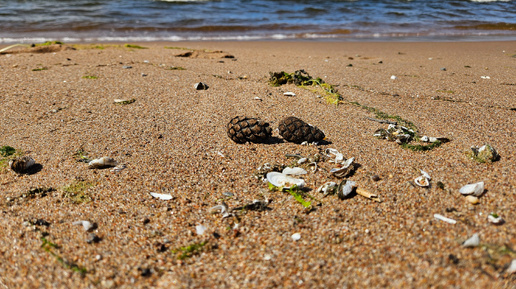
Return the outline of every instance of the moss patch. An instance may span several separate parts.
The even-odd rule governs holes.
[[[202,241],[204,242],[190,244],[190,245],[171,250],[172,253],[176,255],[178,260],[184,260],[193,256],[196,255],[200,254],[207,243],[206,241]]]
[[[81,78],[86,79],[98,79],[98,77],[97,76],[87,75],[88,76],[84,76]]]
[[[134,49],[148,49],[148,47],[145,47],[137,45],[129,44],[125,44],[124,47]]]
[[[82,181],[75,181],[61,189],[65,192],[64,197],[70,199],[73,203],[77,204],[84,203],[92,201],[92,197],[88,194],[87,190],[94,185],[93,183],[80,180]]]

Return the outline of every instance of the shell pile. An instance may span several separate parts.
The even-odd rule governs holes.
[[[394,141],[399,144],[408,143],[410,142],[415,135],[415,132],[411,129],[409,129],[403,126],[393,125],[395,124],[390,124],[387,129],[379,129],[375,131],[374,136],[380,139],[386,139],[390,141]]]
[[[113,158],[107,157],[100,157],[102,158],[92,160],[88,163],[88,167],[91,169],[99,169],[111,167],[115,167],[117,166],[117,162]]]

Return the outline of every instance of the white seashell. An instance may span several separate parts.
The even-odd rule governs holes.
[[[490,76],[481,76],[482,79],[490,79]]]
[[[309,159],[306,158],[300,158],[297,163],[300,164],[306,163],[305,162]]]
[[[352,192],[354,187],[356,187],[356,182],[352,181],[345,181],[345,183],[343,186],[339,186],[339,190],[337,194],[340,199],[344,199],[348,197],[351,192]]]
[[[509,274],[511,274],[516,273],[516,259],[513,259],[511,263],[508,268],[507,268],[505,272]]]
[[[434,214],[434,218],[435,218],[442,221],[452,224],[456,224],[456,220],[445,217],[439,214]]]
[[[197,235],[201,235],[204,234],[207,229],[205,226],[201,225],[198,225],[194,228],[196,228],[196,231]]]
[[[292,97],[296,96],[296,94],[292,92],[287,92],[283,93],[284,96],[288,96]]]
[[[500,225],[504,223],[504,220],[499,216],[492,213],[490,214],[489,214],[487,219],[488,219],[489,222],[496,225]]]
[[[429,179],[423,175],[418,177],[414,180],[415,184],[421,187],[429,187],[430,183],[429,184]]]
[[[337,187],[337,183],[333,182],[327,182],[318,188],[317,191],[319,193],[324,193],[326,195],[330,193]]]
[[[479,245],[480,243],[480,239],[478,235],[478,234],[475,233],[475,234],[465,241],[462,244],[463,247],[475,247]]]
[[[262,101],[262,99],[261,98],[256,96],[255,98],[254,96],[254,100],[258,100]]]
[[[484,182],[478,182],[480,183],[470,184],[466,185],[462,187],[459,191],[461,194],[466,195],[473,195],[478,197],[481,196],[484,191]]]
[[[112,169],[111,170],[112,172],[117,173],[118,173],[126,168],[126,165],[124,164],[120,164],[122,165],[119,165],[115,167]]]
[[[426,172],[422,170],[420,170],[423,176],[429,180],[431,180],[432,179],[430,175]]]
[[[307,174],[307,171],[302,168],[296,167],[293,168],[287,167],[282,171],[283,174],[290,175],[298,175]]]
[[[438,141],[438,138],[434,137],[429,137],[429,142],[434,143]]]
[[[82,225],[85,231],[89,231],[94,229],[95,225],[88,221],[84,221],[84,220],[82,221],[78,221],[71,223],[74,225]]]
[[[421,142],[429,142],[429,137],[427,136],[422,136],[420,139]]]
[[[277,187],[282,187],[288,190],[291,186],[295,185],[299,187],[301,187],[305,186],[305,181],[302,179],[297,179],[278,172],[269,172],[266,177],[269,182],[273,185]]]
[[[330,170],[330,173],[337,177],[341,178],[348,174],[354,167],[353,165],[354,159],[354,157],[353,157],[343,162],[343,163],[342,167],[338,168],[334,168]]]
[[[162,200],[171,200],[172,198],[173,197],[169,194],[163,194],[155,193],[151,192],[150,194],[154,197]]]
[[[398,78],[394,75],[393,75],[389,78],[392,80],[396,80]]]
[[[227,205],[225,203],[221,203],[223,204],[215,206],[211,208],[210,207],[210,212],[213,213],[215,213],[220,210],[220,214],[221,213],[223,218],[225,218],[231,216],[231,215],[228,211]]]
[[[295,241],[297,241],[301,239],[301,237],[300,233],[295,233],[290,237]]]
[[[91,169],[97,169],[109,167],[113,167],[117,166],[117,162],[112,158],[106,157],[100,157],[102,158],[92,160],[88,163],[88,167]]]
[[[308,146],[309,145],[308,141],[304,141],[299,145]]]
[[[329,148],[325,151],[328,157],[332,158],[331,154],[332,155],[334,155],[334,159],[330,159],[330,162],[339,163],[343,161],[344,159],[344,157],[342,153],[341,154],[338,150],[331,148]]]

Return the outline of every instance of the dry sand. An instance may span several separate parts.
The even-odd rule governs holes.
[[[18,175],[7,168],[5,158],[0,173],[0,288],[334,288],[516,288],[516,275],[504,271],[516,254],[516,145],[516,42],[454,43],[193,42],[183,43],[142,43],[150,49],[111,47],[96,49],[84,44],[73,50],[0,54],[0,146],[12,146],[21,154],[32,156],[40,166],[34,174]],[[320,171],[304,176],[314,209],[309,212],[287,192],[270,192],[266,183],[255,178],[256,169],[265,163],[291,165],[296,163],[285,154],[315,155],[327,148],[336,148],[347,157],[356,157],[357,169],[348,179],[380,197],[382,204],[357,195],[344,201],[334,196],[323,197],[314,191],[327,181],[341,181],[329,175],[330,162],[319,162]],[[226,123],[237,114],[260,118],[276,129],[281,118],[294,115],[326,132],[327,144],[303,146],[283,141],[276,130],[269,144],[236,144],[226,136]],[[348,102],[358,102],[415,123],[422,135],[448,137],[451,141],[428,152],[414,152],[395,143],[373,137],[374,131],[387,125],[366,119],[375,115]],[[267,80],[271,71],[293,72],[301,68],[335,86],[344,99],[339,106],[327,104],[316,92],[291,85],[270,87]],[[110,156],[128,167],[118,173],[88,169],[86,163],[76,161],[80,149],[87,158]],[[498,162],[481,164],[470,159],[463,152],[488,142],[502,155]],[[210,208],[224,201],[230,209],[258,200],[272,200],[265,210],[238,210],[232,218],[209,213]],[[458,191],[464,184],[485,181],[486,192],[473,207]],[[430,189],[416,187],[410,183],[421,174],[422,169],[432,176]],[[181,261],[175,249],[205,243]],[[476,232],[480,237],[480,247],[464,248],[461,243]],[[507,222],[497,227],[486,220],[489,212],[497,212]],[[91,233],[72,223],[86,219],[99,225]],[[433,218],[435,213],[457,220],[453,225]],[[149,193],[171,194],[172,200],[154,199]],[[197,91],[193,87],[199,80],[209,85],[209,90]],[[136,99],[129,105],[113,104],[114,99]],[[197,224],[208,228],[204,234],[196,235]],[[169,46],[186,47],[192,50],[165,49]],[[282,95],[285,91],[295,92],[295,98]],[[175,56],[193,50],[189,58]],[[301,233],[298,242],[290,238],[294,233]],[[100,240],[88,244],[94,233]]]

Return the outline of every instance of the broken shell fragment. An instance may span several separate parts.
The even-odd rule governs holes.
[[[463,186],[459,191],[461,194],[466,195],[473,195],[477,197],[481,196],[484,191],[484,182],[477,182],[479,183],[470,184]]]
[[[301,237],[300,233],[295,233],[290,237],[295,241],[297,241],[301,239]]]
[[[513,274],[516,273],[516,259],[513,259],[508,267],[505,272],[509,274]]]
[[[337,191],[337,196],[341,199],[345,199],[349,197],[353,190],[356,186],[356,182],[343,180],[339,185]]]
[[[326,155],[330,158],[330,162],[339,163],[343,161],[344,159],[344,157],[342,153],[339,153],[339,151],[335,149],[331,148],[329,148],[325,150]],[[334,157],[333,159],[331,155],[334,155]]]
[[[469,196],[466,196],[466,200],[470,203],[474,205],[480,204],[479,203],[479,198],[475,196],[471,195],[467,195]]]
[[[429,184],[429,179],[423,175],[418,177],[414,180],[415,184],[421,187],[429,187],[430,183]]]
[[[215,212],[220,211],[220,214],[222,214],[222,217],[225,218],[231,216],[231,215],[228,211],[227,205],[225,203],[221,203],[223,204],[215,206],[209,209],[211,213],[217,213]]]
[[[434,214],[434,218],[435,218],[442,221],[452,224],[456,224],[457,221],[453,219],[449,218],[446,217],[439,214]]]
[[[323,193],[325,195],[332,194],[334,193],[336,188],[337,188],[337,184],[334,182],[327,182],[317,189],[318,194],[319,193]]]
[[[27,172],[31,167],[35,165],[35,161],[32,157],[28,156],[23,156],[17,158],[10,161],[9,162],[9,167],[15,172],[19,174],[23,174]]]
[[[353,157],[343,162],[343,163],[342,167],[338,168],[334,168],[330,170],[330,173],[339,178],[345,177],[348,173],[352,171],[354,167],[353,163],[354,161],[354,157]]]
[[[478,234],[475,233],[475,234],[465,241],[462,244],[463,247],[477,247],[480,243],[480,239],[478,235]]]
[[[155,193],[151,192],[150,194],[154,197],[162,200],[171,200],[172,198],[173,197],[169,194],[163,194]]]
[[[198,90],[206,90],[210,87],[206,84],[201,82],[197,83],[194,86],[195,89]]]
[[[117,166],[117,162],[112,158],[106,157],[100,157],[102,158],[92,160],[88,163],[88,167],[91,169],[98,169]]]
[[[198,225],[194,228],[196,228],[196,231],[197,235],[201,235],[204,234],[207,229],[205,226],[201,225]]]
[[[487,218],[489,222],[495,225],[500,225],[504,223],[504,220],[498,215],[494,213],[490,213]]]
[[[300,187],[304,187],[306,182],[302,179],[298,179],[294,178],[282,173],[276,172],[269,172],[266,177],[268,181],[268,182],[277,187],[281,187],[287,189],[295,185],[295,186]]]
[[[292,92],[287,92],[283,93],[284,96],[288,96],[292,97],[296,96],[296,94]]]
[[[308,159],[304,157],[302,158],[300,158],[297,163],[300,164],[301,164],[305,163]]]
[[[97,228],[97,224],[96,223],[92,223],[88,221],[82,220],[84,221],[78,221],[71,223],[74,225],[82,225],[84,229],[84,230],[88,232],[93,230]]]
[[[283,169],[282,173],[286,175],[298,175],[307,174],[307,171],[301,168],[297,167],[292,168],[288,167],[285,167],[287,168]]]
[[[499,160],[500,157],[497,152],[491,145],[487,144],[479,148],[474,146],[472,147],[470,152],[469,150],[466,154],[472,159],[478,162],[482,163],[486,163],[486,162],[490,163]]]

